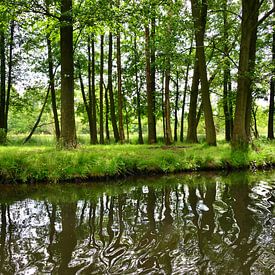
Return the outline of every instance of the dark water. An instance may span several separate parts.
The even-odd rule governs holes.
[[[1,205],[0,274],[275,274],[275,172],[268,173],[250,174],[240,173],[224,176],[211,174],[178,176],[122,182],[115,185],[91,184],[53,186],[49,185],[23,186],[1,186],[0,199]]]

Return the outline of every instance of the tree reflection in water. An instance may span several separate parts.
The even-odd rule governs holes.
[[[45,194],[37,187],[31,188],[28,195],[20,195],[20,187],[11,187],[4,190],[0,197],[1,205],[0,274],[26,273],[31,274],[43,273],[64,274],[176,274],[269,274],[274,272],[275,224],[274,212],[275,186],[272,174],[259,174],[257,180],[244,173],[225,177],[211,175],[199,176],[177,176],[137,182],[131,185],[108,186],[100,189],[86,185],[82,186],[66,185],[62,186],[62,192],[52,187]],[[17,197],[13,197],[16,189]],[[64,196],[64,192],[70,196]]]

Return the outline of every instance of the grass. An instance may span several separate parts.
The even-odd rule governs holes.
[[[187,171],[212,170],[241,169],[245,168],[268,167],[275,164],[275,142],[260,141],[253,145],[254,150],[232,152],[230,146],[225,143],[221,143],[216,147],[210,147],[204,144],[198,144],[194,145],[186,144],[180,144],[169,147],[158,145],[151,146],[147,145],[98,145],[94,146],[86,145],[82,145],[78,149],[70,151],[57,150],[48,141],[44,147],[42,141],[39,145],[15,146],[17,145],[0,147],[0,179],[4,182],[21,182],[26,183],[40,181],[47,181],[54,182],[78,180],[93,180],[132,175],[160,174]]]

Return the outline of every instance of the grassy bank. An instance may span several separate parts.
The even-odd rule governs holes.
[[[9,146],[0,148],[0,177],[2,182],[20,182],[49,181],[54,182],[70,180],[83,180],[116,177],[127,175],[139,175],[169,173],[185,171],[236,169],[263,167],[269,167],[275,164],[275,142],[266,142],[257,144],[251,149],[246,152],[236,152],[232,153],[229,144],[219,144],[218,147],[209,147],[203,144],[193,145],[184,144],[168,147],[159,145],[155,146],[141,145],[126,145],[84,146],[72,151],[61,151],[49,146]]]

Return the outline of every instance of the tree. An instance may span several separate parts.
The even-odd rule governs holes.
[[[61,0],[61,6],[60,29],[60,40],[61,62],[61,131],[62,145],[66,148],[75,148],[77,144],[75,123],[74,106],[74,75],[73,52],[73,31],[72,8],[72,0]]]
[[[272,66],[273,64],[272,72],[272,76],[270,82],[270,93],[269,108],[268,127],[268,138],[270,139],[274,139],[274,106],[275,88],[275,76],[274,78],[275,72],[275,32],[273,29],[273,33],[272,52]]]
[[[207,16],[208,3],[207,0],[202,0],[200,4],[198,0],[191,0],[192,8],[192,13],[194,22],[195,32],[195,36],[197,51],[198,65],[198,69],[201,82],[201,87],[202,101],[205,120],[206,134],[206,142],[210,145],[216,145],[216,134],[211,103],[210,99],[209,84],[207,74],[206,58],[205,57],[204,40],[205,32]]]

